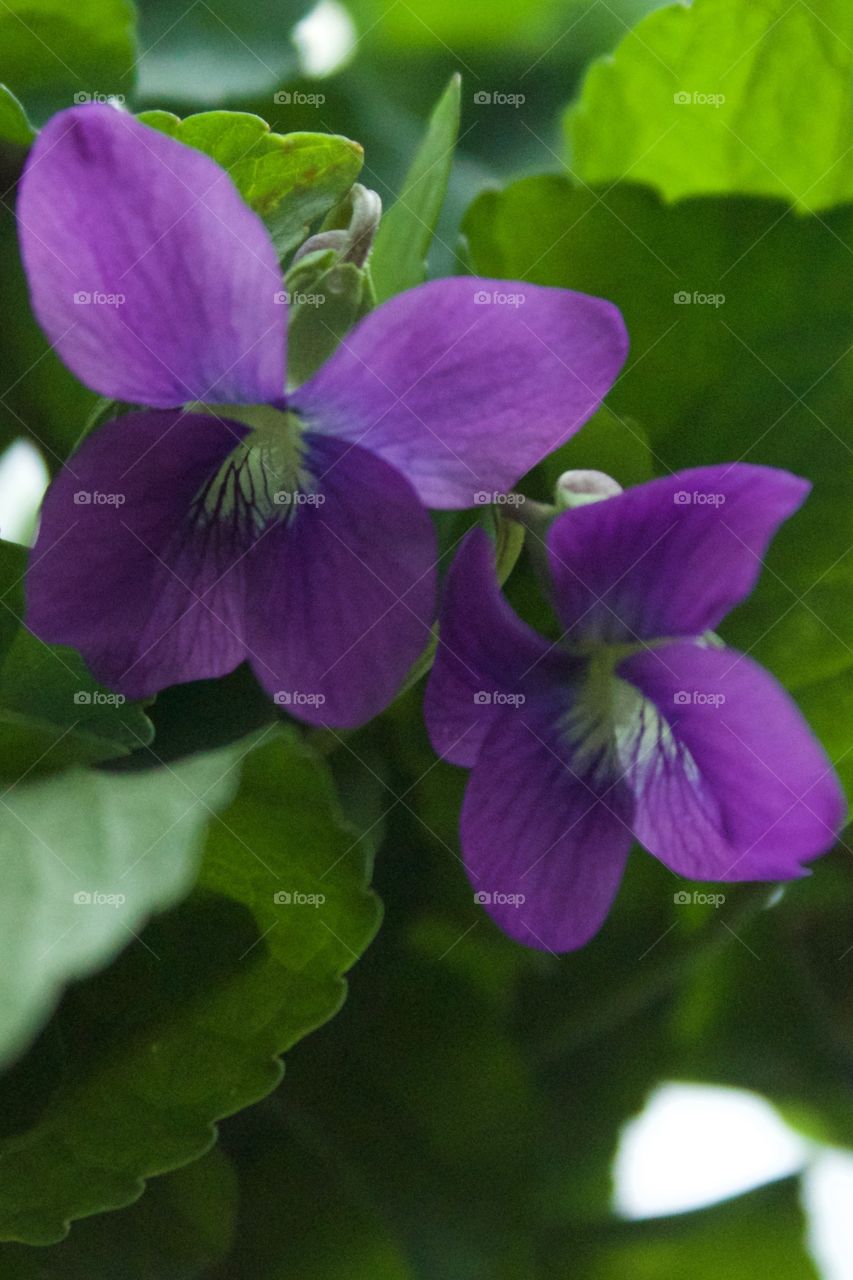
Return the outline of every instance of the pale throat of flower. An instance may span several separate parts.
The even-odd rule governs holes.
[[[219,421],[232,421],[251,429],[197,494],[194,506],[196,517],[207,524],[224,521],[259,533],[272,522],[293,519],[301,497],[312,489],[315,482],[305,464],[306,452],[301,421],[296,414],[265,405],[211,404],[199,402],[186,405],[186,411],[215,417]]]

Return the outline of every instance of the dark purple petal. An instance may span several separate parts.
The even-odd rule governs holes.
[[[680,636],[697,636],[717,626],[726,613],[751,592],[759,575],[767,545],[781,523],[797,510],[809,492],[809,483],[784,471],[740,463],[691,470],[644,484],[607,499],[567,511],[551,525],[548,542],[556,608],[573,638],[612,642]]]
[[[245,428],[204,416],[143,412],[112,421],[90,436],[52,483],[45,498],[38,537],[27,572],[27,624],[42,640],[77,647],[98,679],[130,698],[146,697],[171,684],[225,674],[245,659],[243,546],[238,541],[202,530],[189,518],[195,496],[242,439]]]
[[[513,282],[465,277],[434,281],[389,300],[360,323],[323,367],[292,396],[292,405],[307,417],[311,430],[358,442],[386,459],[409,479],[425,504],[437,508],[471,507],[475,493],[505,492],[536,463],[564,442],[591,416],[614,381],[627,353],[627,338],[619,311],[610,303],[578,293]],[[524,299],[517,306],[505,300],[511,297]]]
[[[312,723],[353,728],[377,714],[392,700],[430,638],[435,609],[436,546],[432,522],[408,482],[386,463],[360,447],[308,435],[306,467],[314,477],[313,488],[288,522],[272,527],[252,552],[251,583],[248,603],[250,660],[261,683],[288,711]]]
[[[530,946],[562,953],[583,946],[600,928],[616,895],[632,840],[631,828],[632,804],[627,788],[598,767],[601,761],[574,762],[571,747],[554,727],[553,708],[525,706],[507,710],[492,724],[468,783],[461,817],[461,841],[465,865],[476,894],[487,895],[482,905],[504,932]]]
[[[88,105],[61,112],[46,125],[30,153],[17,200],[21,247],[36,317],[63,360],[83,382],[107,397],[165,408],[196,400],[249,403],[276,401],[284,391],[285,308],[279,304],[282,285],[276,253],[259,217],[245,205],[227,174],[211,159],[108,106]]]
[[[636,795],[635,834],[651,853],[680,875],[699,880],[781,880],[803,875],[801,863],[827,851],[834,843],[846,815],[845,801],[831,764],[790,697],[767,671],[733,650],[682,642],[641,653],[623,662],[618,672],[649,700],[646,731],[626,754],[627,779]]]
[[[487,731],[508,704],[506,699],[529,694],[560,679],[567,664],[565,657],[518,618],[503,596],[496,576],[494,548],[484,530],[473,529],[466,537],[447,575],[440,619],[440,642],[425,694],[425,717],[434,750],[449,762],[469,767],[474,764]]]

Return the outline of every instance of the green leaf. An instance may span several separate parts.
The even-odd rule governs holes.
[[[381,221],[370,260],[371,271],[378,301],[382,301],[424,281],[426,272],[426,258],[435,230],[447,188],[458,133],[460,112],[461,76],[454,74],[432,113],[426,134],[414,157],[397,200]]]
[[[640,1222],[615,1223],[596,1232],[590,1232],[586,1241],[572,1237],[566,1249],[565,1264],[578,1280],[663,1280],[676,1276],[689,1276],[691,1280],[715,1280],[724,1275],[730,1280],[754,1280],[757,1258],[777,1280],[818,1280],[818,1272],[805,1247],[805,1225],[797,1179],[790,1178],[708,1208]]]
[[[697,0],[691,5],[672,5],[651,14],[626,36],[614,55],[595,63],[588,73],[579,102],[569,110],[566,121],[573,171],[587,184],[605,184],[624,179],[649,183],[671,201],[698,194],[737,193],[773,196],[789,201],[801,212],[820,210],[853,198],[853,171],[846,159],[853,144],[850,98],[853,87],[853,12],[846,0],[762,0]]]
[[[0,776],[13,784],[20,778],[55,772],[75,764],[92,764],[127,754],[151,742],[154,728],[140,706],[106,690],[92,679],[79,655],[72,650],[43,643],[22,625],[23,605],[22,590],[27,554],[24,548],[0,542]]]
[[[152,921],[142,938],[107,971],[70,991],[57,1017],[67,1062],[58,1087],[33,1125],[0,1145],[5,1175],[0,1194],[0,1238],[48,1244],[61,1238],[69,1220],[132,1202],[142,1191],[142,1180],[194,1160],[212,1144],[215,1121],[265,1097],[282,1078],[279,1055],[337,1011],[346,993],[342,975],[371,940],[380,918],[377,901],[366,889],[366,856],[340,818],[325,766],[292,733],[280,732],[246,757],[239,793],[224,813],[210,824],[196,891],[178,910]],[[126,866],[137,860],[135,871],[117,886],[159,880],[162,898],[174,873],[175,853],[166,851],[166,833],[140,863],[140,843],[153,840],[150,816],[143,811],[143,791],[151,775],[128,775],[118,780],[131,791],[134,852],[122,852],[121,832],[112,853]],[[234,762],[234,754],[191,761],[175,770],[221,772]],[[211,781],[190,775],[195,793]],[[92,908],[91,915],[120,914],[113,908]]]
[[[258,116],[243,112],[209,111],[181,118],[164,111],[149,111],[138,116],[145,123],[211,156],[229,173],[247,203],[263,217],[282,257],[305,237],[311,223],[332,208],[350,189],[363,164],[363,147],[343,136],[320,133],[293,133],[283,135],[271,132],[268,124]]]
[[[218,1148],[214,1148],[197,1162],[151,1182],[146,1195],[120,1213],[93,1217],[79,1223],[67,1239],[48,1249],[10,1243],[3,1246],[3,1280],[91,1280],[114,1275],[116,1257],[122,1257],[121,1280],[199,1280],[227,1253],[234,1231],[239,1191],[233,1169]]]
[[[525,180],[477,199],[464,223],[477,269],[487,274],[582,290],[612,299],[622,309],[633,344],[628,364],[608,400],[612,412],[646,430],[657,473],[718,461],[740,460],[783,467],[814,481],[806,506],[776,536],[756,592],[723,624],[723,636],[770,667],[793,691],[810,686],[803,704],[816,721],[838,715],[839,682],[853,681],[853,614],[848,607],[853,581],[853,510],[849,479],[853,431],[846,409],[853,383],[852,329],[843,281],[853,243],[853,211],[845,207],[820,218],[798,217],[781,202],[746,199],[695,199],[669,208],[644,188],[618,186],[601,194],[579,189],[564,177],[550,176]],[[844,745],[838,752],[842,774],[853,783],[853,758]],[[841,738],[839,721],[833,730],[835,743]]]
[[[209,0],[189,5],[183,0],[145,0],[140,6],[139,94],[147,100],[220,103],[270,91],[297,70],[298,62],[291,29],[313,6],[313,0],[256,0],[255,4],[239,0]]]
[[[26,147],[35,139],[35,130],[28,118],[22,105],[11,91],[4,85],[0,83],[0,141]]]
[[[0,47],[3,51],[3,77],[41,118],[72,103],[109,95],[127,96],[132,86],[135,57],[135,9],[130,0],[76,0],[72,5],[63,0],[5,0],[0,9]]]
[[[4,885],[0,911],[0,1058],[7,1060],[22,1047],[49,1013],[65,984],[104,965],[130,940],[153,912],[167,908],[188,891],[196,868],[200,835],[210,815],[226,801],[237,779],[229,775],[236,759],[233,753],[211,753],[168,769],[121,773],[73,770],[36,783],[18,785],[4,792],[0,806],[0,881]]]

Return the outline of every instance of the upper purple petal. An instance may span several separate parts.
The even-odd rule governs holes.
[[[484,530],[474,529],[466,537],[447,575],[442,603],[438,649],[425,694],[424,714],[434,750],[448,761],[469,767],[475,763],[486,733],[508,704],[507,699],[531,696],[560,680],[568,661],[545,640],[518,618],[501,592],[496,574],[494,549]]]
[[[781,880],[803,875],[801,864],[831,848],[840,830],[847,809],[834,769],[792,700],[771,675],[745,656],[728,649],[679,642],[634,655],[620,665],[619,675],[640,691],[650,704],[643,732],[624,746],[623,763],[636,800],[635,833],[648,850],[680,875],[702,880]]]
[[[698,468],[646,483],[604,500],[567,511],[553,522],[547,538],[556,609],[572,638],[613,642],[680,636],[696,636],[716,627],[725,615],[751,592],[759,575],[767,545],[780,524],[797,510],[809,492],[808,482],[781,470],[742,464]]]
[[[353,728],[381,712],[395,696],[412,666],[429,643],[435,611],[436,544],[432,521],[407,481],[389,465],[362,448],[308,435],[306,465],[313,477],[309,500],[298,506],[291,521],[272,527],[252,552],[248,605],[250,661],[261,683],[294,715],[316,724]]]
[[[244,427],[205,416],[143,411],[110,422],[91,435],[54,480],[45,497],[37,541],[30,558],[26,582],[27,624],[44,641],[77,647],[98,679],[129,698],[147,697],[174,683],[224,675],[246,657],[244,565],[231,540],[206,533],[190,517],[195,497],[244,436]]]
[[[36,317],[63,360],[82,381],[106,397],[165,408],[196,400],[249,403],[276,401],[284,392],[285,309],[281,304],[281,276],[274,247],[259,217],[244,204],[229,176],[213,160],[108,106],[93,104],[62,111],[48,122],[31,151],[19,189],[17,208],[22,253]]]
[[[565,441],[591,416],[614,381],[627,353],[627,337],[619,311],[609,302],[574,292],[506,281],[463,277],[431,282],[389,300],[362,320],[320,370],[292,396],[292,405],[307,418],[311,430],[357,442],[385,458],[408,478],[426,505],[437,508],[471,507],[476,493],[505,492],[529,469]]]
[[[553,706],[527,704],[504,711],[491,727],[467,784],[461,819],[461,839],[465,867],[485,909],[507,934],[530,946],[559,953],[584,945],[600,929],[617,891],[631,844],[632,799],[627,788],[591,759],[581,766],[572,746],[554,725]]]

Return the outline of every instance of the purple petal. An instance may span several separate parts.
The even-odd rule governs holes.
[[[275,251],[260,219],[243,202],[228,175],[211,159],[108,106],[88,105],[61,112],[45,126],[31,152],[20,185],[17,207],[22,252],[36,317],[63,360],[83,382],[109,398],[166,408],[195,400],[250,403],[276,401],[284,391],[285,308],[275,301],[283,285]]]
[[[485,735],[512,697],[525,696],[560,679],[567,661],[545,640],[518,618],[503,596],[496,576],[494,548],[484,530],[473,529],[466,537],[447,575],[441,614],[439,647],[426,690],[424,712],[432,743],[438,755],[456,764],[469,767],[475,763]]]
[[[791,699],[770,675],[750,659],[731,650],[681,642],[633,656],[622,664],[618,671],[656,707],[658,728],[639,739],[626,776],[636,796],[635,834],[651,853],[681,875],[698,880],[775,880],[802,876],[801,863],[828,850],[837,838],[847,807],[831,764]]]
[[[323,367],[292,396],[292,405],[307,417],[311,430],[358,442],[386,459],[410,480],[424,503],[435,508],[471,507],[476,492],[505,492],[536,463],[563,443],[589,418],[611,386],[626,356],[627,338],[619,311],[610,303],[581,294],[514,282],[466,277],[433,281],[389,300],[362,321]],[[517,306],[500,299],[523,298]]]
[[[527,706],[504,712],[491,728],[467,786],[461,820],[461,839],[465,865],[476,893],[489,896],[484,907],[503,931],[529,946],[559,952],[581,948],[601,927],[618,889],[631,843],[631,797],[622,783],[606,781],[595,767],[573,764],[571,749],[553,728],[553,715],[543,708]]]
[[[721,619],[753,590],[769,542],[779,525],[799,508],[811,488],[807,482],[784,471],[750,465],[734,464],[696,469],[649,482],[602,501],[567,511],[552,524],[548,540],[556,606],[566,628],[578,638],[612,642],[680,636],[697,636],[717,626]]]
[[[98,679],[130,698],[148,697],[170,684],[226,674],[245,658],[243,551],[228,539],[205,537],[189,518],[195,496],[244,436],[245,428],[204,416],[143,412],[112,421],[90,436],[52,483],[45,498],[38,537],[27,574],[27,625],[45,641],[77,647]]]
[[[432,522],[407,481],[385,462],[357,446],[309,435],[307,466],[315,478],[314,502],[300,505],[291,522],[272,528],[253,550],[249,601],[251,663],[261,683],[292,713],[312,723],[354,728],[377,714],[392,700],[430,638],[435,609],[436,546]]]

